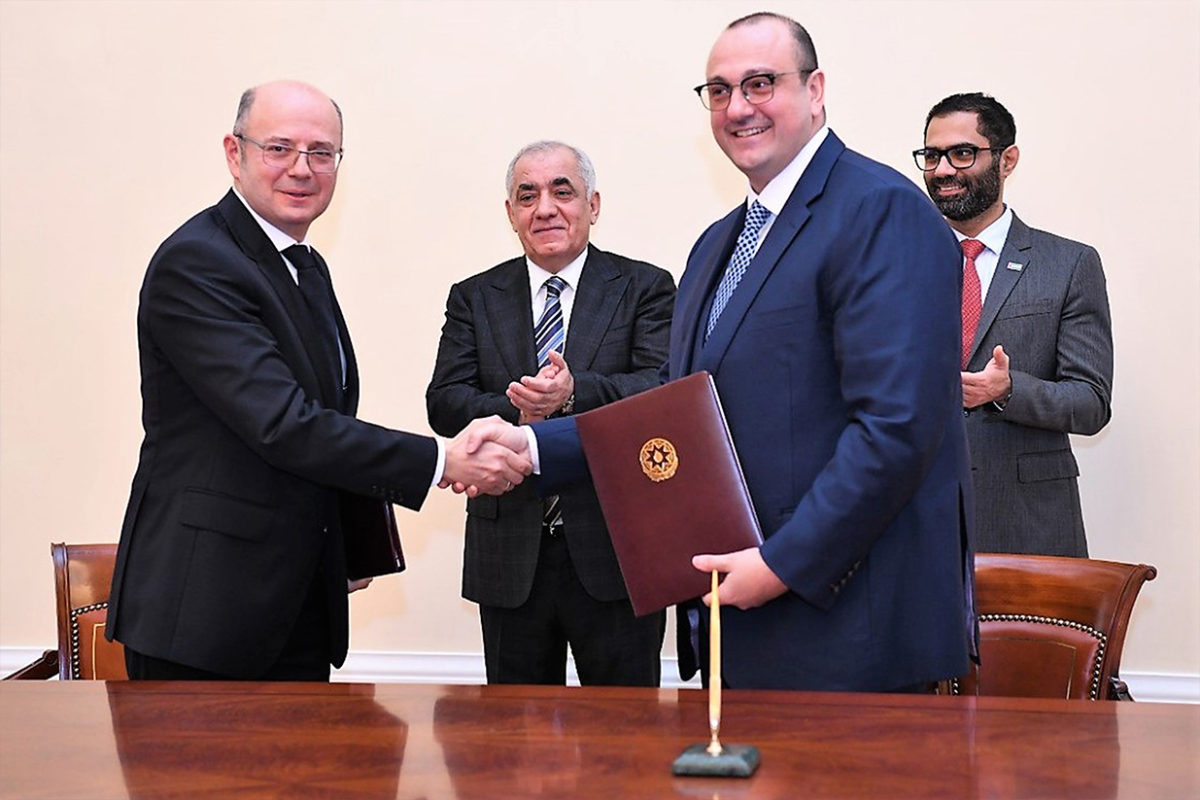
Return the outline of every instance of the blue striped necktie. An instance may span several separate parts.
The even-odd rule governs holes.
[[[546,303],[540,318],[534,328],[534,335],[537,352],[539,370],[549,364],[549,352],[553,350],[562,354],[565,336],[561,303],[561,292],[568,284],[558,276],[553,276],[545,281],[546,295]],[[560,498],[557,494],[544,499],[543,523],[553,536],[562,522]]]

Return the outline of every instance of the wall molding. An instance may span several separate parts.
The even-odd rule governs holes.
[[[332,680],[340,682],[449,684],[481,684],[486,682],[483,655],[478,653],[407,652],[385,652],[351,651],[343,668],[333,672]],[[1138,702],[1154,702],[1200,704],[1200,673],[1180,674],[1137,672],[1124,672],[1121,676]],[[42,649],[8,647],[0,649],[0,675],[7,675],[37,659],[42,654]],[[679,679],[676,658],[664,656],[662,663],[662,688],[699,688],[698,677],[685,683]],[[579,685],[573,663],[568,662],[568,685]]]

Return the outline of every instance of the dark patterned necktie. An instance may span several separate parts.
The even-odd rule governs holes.
[[[553,350],[562,353],[565,338],[561,300],[561,292],[568,284],[557,276],[553,276],[544,282],[547,293],[545,307],[534,329],[534,335],[537,351],[539,371],[549,363],[549,353]],[[543,524],[553,535],[562,522],[560,496],[552,495],[544,499]]]
[[[343,391],[342,370],[338,338],[338,331],[334,309],[331,287],[319,268],[315,256],[306,246],[297,244],[287,248],[282,252],[297,270],[298,285],[317,329],[323,363],[321,367],[333,381],[337,394],[336,399],[340,408]]]
[[[965,371],[970,358],[973,342],[981,316],[982,306],[981,284],[975,260],[986,247],[979,240],[967,239],[960,242],[965,258],[963,272],[963,284],[961,304],[962,321],[961,366]]]

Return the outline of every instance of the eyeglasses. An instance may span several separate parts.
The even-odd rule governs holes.
[[[971,168],[975,163],[979,151],[989,151],[995,153],[1003,152],[1008,147],[980,147],[972,145],[960,144],[948,149],[926,148],[914,150],[913,155],[916,164],[922,171],[931,172],[937,169],[943,157],[947,158],[951,167],[958,170]]]
[[[793,74],[804,76],[815,71],[815,68],[797,71],[780,73],[762,73],[749,76],[740,81],[739,88],[745,100],[752,105],[761,105],[772,99],[776,80],[781,76]],[[711,111],[721,111],[729,106],[733,93],[733,86],[720,80],[703,84],[694,88],[704,107]]]
[[[336,151],[324,150],[306,150],[280,143],[263,143],[250,138],[240,133],[233,133],[234,137],[242,141],[251,143],[261,149],[263,160],[267,166],[275,168],[291,168],[297,161],[300,155],[306,156],[309,168],[315,173],[333,173],[338,169],[343,153],[341,149]]]

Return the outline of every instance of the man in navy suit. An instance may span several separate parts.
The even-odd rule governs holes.
[[[187,221],[160,246],[148,268],[139,298],[138,327],[144,436],[117,553],[106,635],[124,643],[128,673],[132,679],[209,679],[328,680],[330,665],[341,666],[348,648],[348,593],[368,581],[348,584],[341,519],[362,517],[351,506],[382,514],[384,502],[419,509],[434,481],[463,481],[497,494],[520,482],[529,460],[498,447],[479,460],[465,451],[465,438],[449,442],[383,428],[354,418],[360,388],[354,352],[323,260],[307,243],[308,228],[331,202],[342,152],[342,113],[329,97],[307,84],[281,80],[245,91],[223,148],[234,187],[216,204]]]
[[[971,588],[973,562],[967,529],[971,500],[959,377],[959,250],[937,211],[916,186],[893,170],[849,150],[826,126],[824,76],[807,32],[788,17],[759,13],[733,22],[711,49],[705,83],[697,88],[718,145],[749,180],[748,199],[706,230],[692,248],[675,303],[667,378],[707,369],[715,379],[766,541],[759,548],[694,557],[696,569],[723,572],[724,679],[731,687],[866,691],[924,691],[935,682],[967,673],[975,630]],[[569,421],[552,420],[531,427],[544,481],[578,470],[578,440]],[[696,668],[688,631],[705,627],[706,608],[681,616],[680,666],[685,678]],[[517,437],[495,425],[488,433],[518,447]]]
[[[963,399],[976,498],[975,543],[978,551],[1088,556],[1077,477],[1079,472],[1068,434],[1093,435],[1104,427],[1111,417],[1113,347],[1109,306],[1100,258],[1095,248],[1027,226],[1003,201],[1004,183],[1016,168],[1020,155],[1013,116],[994,98],[979,92],[947,96],[929,111],[926,122],[925,147],[913,152],[930,194],[963,247],[964,282],[962,360]]]

